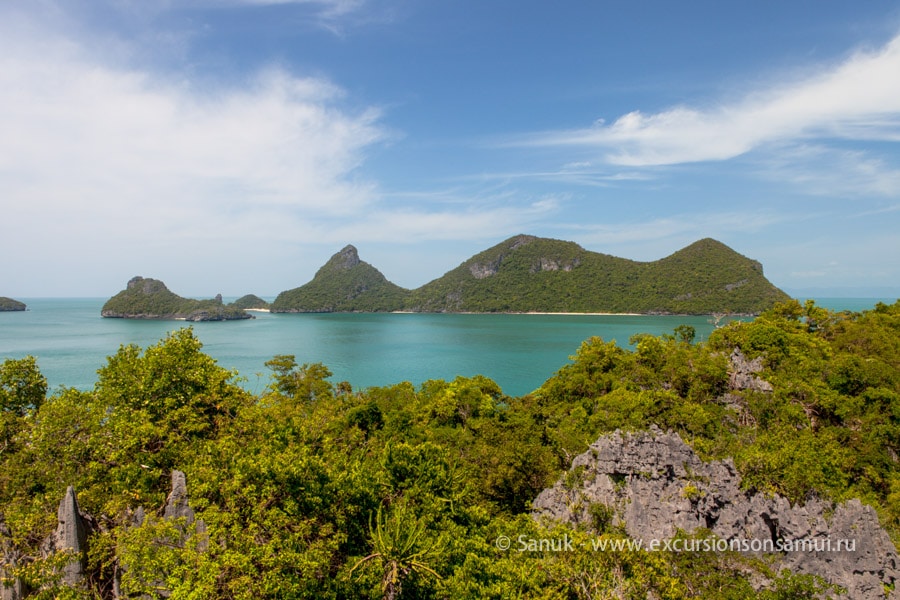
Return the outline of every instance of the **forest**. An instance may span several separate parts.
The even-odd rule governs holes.
[[[5,360],[0,367],[0,547],[5,585],[16,583],[32,598],[426,598],[654,598],[785,599],[841,597],[841,591],[814,576],[782,571],[736,553],[655,551],[593,552],[585,540],[625,540],[625,531],[606,520],[600,507],[593,525],[576,527],[534,519],[530,502],[564,475],[573,458],[604,433],[659,428],[676,432],[705,460],[732,458],[746,490],[780,495],[799,505],[813,497],[838,502],[856,498],[873,507],[896,545],[900,534],[900,301],[859,313],[829,311],[809,302],[787,301],[746,322],[728,322],[699,343],[687,325],[663,336],[636,335],[634,351],[597,337],[584,341],[567,364],[530,395],[510,397],[483,375],[355,390],[345,382],[333,382],[326,364],[299,364],[289,355],[276,355],[267,363],[272,379],[264,392],[253,395],[241,386],[237,373],[221,368],[187,327],[149,347],[121,346],[100,368],[93,390],[49,389],[33,357]],[[83,557],[46,552],[46,541],[57,527],[57,508],[70,485],[92,528]],[[729,390],[729,357],[737,348],[750,360],[760,359],[766,389]],[[174,471],[184,472],[193,519],[164,517]],[[518,540],[570,540],[571,551],[537,547],[518,552]],[[80,581],[65,582],[65,565],[81,560]],[[512,549],[497,543],[503,536],[513,539]]]

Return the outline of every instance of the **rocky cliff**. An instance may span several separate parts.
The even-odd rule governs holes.
[[[693,533],[705,529],[737,550],[766,555],[781,568],[819,576],[846,589],[850,599],[883,600],[888,589],[891,598],[900,597],[900,592],[893,591],[900,574],[897,551],[872,508],[855,499],[840,505],[812,498],[802,505],[793,505],[784,498],[741,490],[741,477],[730,460],[703,462],[677,434],[652,427],[649,431],[633,433],[616,432],[599,438],[587,451],[574,459],[569,475],[539,495],[533,504],[535,518],[590,526],[598,504],[610,508],[613,523],[622,527],[630,537],[644,541],[671,539],[679,531]]]

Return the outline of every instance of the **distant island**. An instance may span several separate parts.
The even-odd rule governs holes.
[[[209,300],[200,300],[184,298],[170,291],[162,281],[137,276],[129,280],[125,289],[108,300],[101,309],[101,316],[107,318],[146,319],[175,319],[189,321],[219,321],[254,318],[240,307],[233,304],[223,304],[221,295]]]
[[[269,310],[269,303],[256,295],[248,294],[232,302],[231,306],[245,310]]]
[[[25,311],[27,307],[25,303],[6,297],[0,297],[0,312]]]
[[[702,239],[662,259],[650,262],[640,262],[585,250],[576,243],[519,234],[472,257],[439,278],[411,291],[389,282],[375,267],[359,259],[356,248],[349,244],[328,261],[308,284],[280,293],[271,306],[271,312],[407,312],[544,313],[757,314],[790,297],[764,278],[762,265],[713,239]]]

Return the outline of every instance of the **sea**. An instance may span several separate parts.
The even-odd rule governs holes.
[[[188,323],[177,321],[106,319],[99,316],[106,298],[23,298],[29,309],[23,312],[0,312],[0,359],[34,356],[52,391],[65,387],[90,390],[96,382],[97,372],[122,345],[134,344],[144,348],[158,342],[171,332],[189,326],[203,344],[204,352],[215,358],[220,366],[236,371],[240,384],[253,393],[262,392],[272,379],[264,363],[279,353],[294,355],[298,363],[323,363],[333,374],[331,382],[348,381],[355,390],[410,381],[416,386],[430,379],[451,380],[457,376],[485,375],[497,382],[508,396],[521,396],[534,390],[568,362],[583,341],[595,335],[628,348],[630,337],[640,333],[658,335],[671,332],[681,323],[695,327],[698,342],[707,338],[715,326],[707,316],[505,314],[421,314],[395,313],[273,314],[255,311],[255,318],[241,321]],[[891,298],[815,298],[818,305],[835,310],[866,310],[878,302],[895,303]]]

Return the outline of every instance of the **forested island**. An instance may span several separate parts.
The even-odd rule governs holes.
[[[26,304],[16,300],[6,297],[0,297],[0,312],[19,311],[25,311],[27,308]]]
[[[639,262],[589,251],[572,242],[518,235],[472,257],[453,270],[415,290],[406,290],[390,282],[373,266],[359,259],[356,248],[348,246],[332,257],[307,284],[281,293],[272,304],[272,312],[369,312],[392,311],[431,312],[536,312],[680,314],[756,314],[789,297],[765,279],[761,264],[737,253],[720,242],[710,239],[701,240],[665,258],[652,262]]]
[[[233,304],[223,304],[221,295],[209,300],[200,300],[184,298],[170,291],[162,281],[137,276],[129,280],[125,289],[108,300],[101,309],[101,316],[107,318],[150,319],[176,319],[190,321],[218,321],[248,319],[253,317],[242,309],[252,307]],[[243,305],[254,304],[253,300],[246,296],[241,299]]]
[[[510,397],[483,375],[354,390],[345,382],[332,383],[327,366],[280,355],[270,359],[271,383],[259,393],[250,393],[203,351],[191,329],[178,330],[151,347],[122,346],[98,370],[98,382],[89,392],[62,386],[50,393],[33,357],[0,363],[0,575],[18,597],[112,598],[531,599],[877,599],[897,597],[900,526],[900,301],[860,313],[836,312],[793,301],[777,304],[750,322],[731,321],[698,343],[691,327],[681,326],[665,336],[636,335],[632,351],[600,338],[588,338],[561,369],[530,395]],[[784,551],[802,542],[854,542],[853,549]],[[753,541],[778,549],[753,551]],[[649,536],[666,543],[648,550]]]

